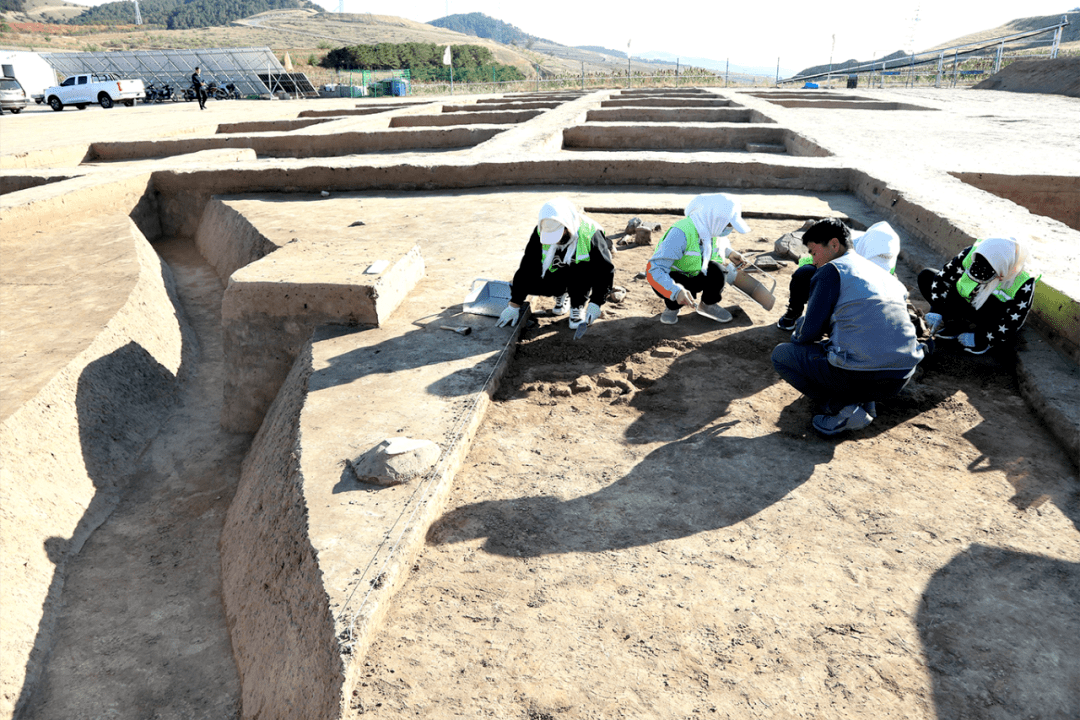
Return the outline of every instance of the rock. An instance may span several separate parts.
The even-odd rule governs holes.
[[[777,270],[780,268],[780,264],[773,256],[763,255],[757,257],[754,261],[755,265],[762,270]]]
[[[348,462],[359,482],[369,483],[386,486],[403,484],[424,476],[435,466],[441,455],[441,447],[432,441],[403,437],[387,438],[378,445]]]
[[[568,397],[573,394],[570,388],[566,386],[556,385],[550,388],[550,395],[557,397]]]
[[[624,235],[630,235],[634,234],[637,228],[643,224],[640,219],[636,217],[632,217],[628,222],[624,231]]]
[[[612,388],[607,388],[599,393],[599,398],[609,398],[618,395],[617,391]]]
[[[612,302],[621,302],[625,297],[628,291],[624,288],[619,286],[613,286],[608,295],[607,299]]]
[[[570,387],[571,392],[575,394],[584,392],[588,392],[594,389],[592,382],[585,375],[574,380]]]
[[[645,245],[652,245],[652,230],[644,227],[637,227],[634,232],[634,236],[635,244],[640,246]]]
[[[626,368],[625,372],[627,377],[627,381],[633,382],[635,376],[635,372],[634,368]]]
[[[357,220],[350,224],[349,227],[353,227],[364,226],[367,224],[365,222],[361,220]]]
[[[647,273],[644,271],[640,271],[635,275],[634,279],[637,280],[644,279],[647,277]]]
[[[668,358],[675,357],[678,353],[677,349],[666,347],[660,347],[652,350],[652,356],[659,358]]]
[[[796,261],[806,253],[805,245],[802,243],[801,234],[791,233],[787,233],[775,241],[774,246],[774,254],[779,257],[791,259]]]

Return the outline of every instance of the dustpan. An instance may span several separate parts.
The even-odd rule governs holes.
[[[499,317],[508,304],[511,298],[511,287],[510,282],[478,278],[473,281],[468,294],[463,303],[463,312],[472,314]]]

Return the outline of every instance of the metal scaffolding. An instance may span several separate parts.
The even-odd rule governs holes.
[[[232,81],[242,96],[272,94],[283,92],[301,96],[318,94],[304,73],[287,72],[270,48],[244,48],[227,48],[176,50],[148,50],[60,53],[40,53],[60,76],[98,72],[113,72],[124,78],[141,78],[145,83],[170,84],[179,92],[190,85],[190,79],[195,67],[199,65],[204,82],[215,81],[221,87]]]

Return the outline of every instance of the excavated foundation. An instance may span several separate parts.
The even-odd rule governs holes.
[[[167,274],[145,238],[191,238],[228,287],[223,302],[226,378],[223,424],[257,431],[222,535],[223,595],[242,685],[245,718],[340,717],[368,645],[439,509],[520,332],[494,328],[492,319],[461,317],[461,300],[474,277],[510,278],[540,204],[553,194],[565,195],[590,212],[681,211],[687,198],[699,192],[731,191],[741,195],[747,216],[842,217],[862,228],[885,218],[911,243],[948,257],[975,240],[967,220],[978,199],[965,195],[963,212],[949,200],[899,187],[814,139],[779,126],[658,125],[543,127],[536,135],[562,135],[567,154],[549,146],[492,158],[477,139],[471,157],[423,156],[385,165],[338,158],[325,162],[234,163],[227,167],[169,168],[111,178],[79,177],[5,194],[2,241],[19,238],[26,268],[32,272],[39,231],[61,212],[81,212],[98,219],[77,232],[56,232],[50,243],[85,237],[99,253],[120,242],[123,260],[100,264],[122,274],[122,303],[100,309],[106,331],[63,351],[55,368],[29,357],[24,368],[4,362],[21,379],[18,397],[3,397],[3,587],[3,611],[4,699],[31,685],[50,644],[48,614],[59,598],[62,562],[109,510],[124,466],[160,421],[181,365],[185,335]],[[420,483],[376,491],[359,489],[345,462],[395,434],[430,439],[442,450],[439,462]],[[1074,277],[1047,268],[1032,314],[1075,348],[1077,293]],[[727,98],[697,100],[650,91],[603,103],[616,110],[708,112],[733,106]],[[95,144],[93,152],[139,158],[202,150],[212,138]],[[625,153],[646,148],[646,134],[679,136],[693,150],[742,150],[729,156]],[[284,156],[305,146],[327,154],[350,135],[278,136],[265,137]],[[4,307],[30,307],[58,289],[4,277]],[[388,135],[455,132],[500,142],[497,128],[362,133],[367,148]],[[15,318],[23,333],[46,321],[31,314]],[[461,238],[484,238],[483,253],[466,253]],[[586,115],[573,106],[549,109],[561,119]],[[92,292],[100,283],[70,283],[65,291]],[[12,520],[26,524],[26,539],[7,533]],[[442,329],[464,323],[474,328],[468,336]],[[521,126],[545,121],[537,108]],[[526,103],[537,94],[502,97]],[[87,252],[68,253],[81,267]]]

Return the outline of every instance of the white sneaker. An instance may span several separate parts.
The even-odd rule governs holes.
[[[704,316],[721,323],[730,322],[733,318],[730,312],[724,308],[719,303],[711,304],[699,303],[696,309],[697,314]]]
[[[575,329],[584,322],[585,314],[585,307],[573,307],[570,311],[570,316],[568,324],[570,329]]]
[[[863,406],[856,404],[845,406],[839,413],[832,415],[818,415],[813,417],[812,424],[817,431],[826,436],[833,436],[843,432],[859,430],[868,426],[875,419]],[[876,405],[873,409],[876,414]]]
[[[568,294],[563,294],[556,299],[555,305],[551,313],[556,316],[560,316],[567,313],[570,303]]]
[[[678,321],[679,309],[666,309],[661,312],[660,319],[661,323],[668,325],[675,325]]]

